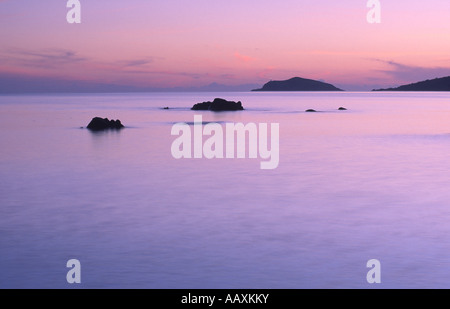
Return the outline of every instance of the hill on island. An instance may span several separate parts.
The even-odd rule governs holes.
[[[251,91],[344,91],[330,84],[319,81],[297,77],[295,77],[290,79],[282,81],[271,81],[267,83],[260,89],[255,89]]]
[[[419,82],[400,86],[396,88],[379,89],[375,89],[371,91],[450,91],[450,76],[447,77],[439,78]]]

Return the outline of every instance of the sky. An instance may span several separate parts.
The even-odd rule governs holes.
[[[200,87],[214,82],[226,85],[263,84],[271,80],[283,80],[296,76],[324,81],[346,90],[362,91],[393,86],[450,75],[450,0],[381,0],[381,24],[367,23],[367,0],[257,0],[122,0],[81,0],[81,24],[69,24],[66,19],[68,9],[66,0],[0,0],[0,83],[17,85],[32,81],[44,84],[59,81],[73,81],[91,85],[109,84],[133,87],[161,88],[182,87]]]

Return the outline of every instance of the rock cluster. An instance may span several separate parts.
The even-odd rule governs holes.
[[[99,131],[111,129],[119,130],[123,128],[124,128],[120,120],[110,120],[107,118],[94,117],[88,125],[87,128],[93,131]]]
[[[211,101],[195,104],[192,108],[192,110],[201,110],[220,111],[235,111],[244,110],[244,109],[241,102],[228,101],[224,99],[219,98],[215,98],[213,102],[209,102]]]

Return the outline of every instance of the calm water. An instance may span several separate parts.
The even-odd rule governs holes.
[[[79,258],[82,266],[82,288],[374,288],[366,282],[367,260],[378,259],[382,266],[382,288],[450,288],[450,93],[190,93],[183,94],[52,95],[48,96],[0,96],[0,288],[68,288],[66,261]],[[175,137],[169,133],[175,122],[192,122],[196,114],[211,122],[280,123],[280,164],[276,170],[260,170],[260,159],[173,159],[170,149]],[[242,101],[246,111],[231,113],[194,112],[189,110],[192,104],[217,97]],[[94,134],[83,128],[95,116],[118,118],[129,128],[122,131]],[[321,113],[303,113],[307,108],[314,108]],[[348,111],[336,111],[339,106],[347,107]]]

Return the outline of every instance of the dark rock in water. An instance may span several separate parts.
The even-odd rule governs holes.
[[[244,109],[241,102],[228,101],[220,98],[216,98],[213,102],[209,102],[211,101],[195,104],[192,108],[192,110],[201,110],[220,111],[233,111],[244,110]]]
[[[107,118],[94,117],[91,121],[87,127],[89,129],[95,131],[99,131],[103,130],[114,129],[118,130],[124,128],[120,120],[110,120]]]
[[[166,110],[169,110],[169,107],[165,107],[162,109]]]
[[[210,110],[210,109],[212,102],[205,102],[201,103],[198,103],[194,105],[191,109],[192,110]]]
[[[317,112],[317,111],[313,109],[309,109],[304,112]]]
[[[342,111],[348,110],[346,109],[347,108],[341,107],[337,110]]]

